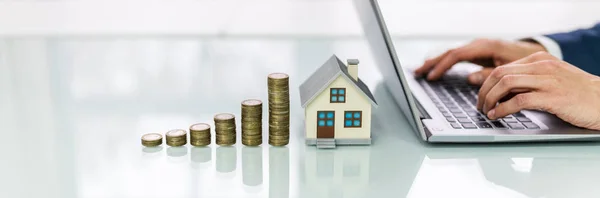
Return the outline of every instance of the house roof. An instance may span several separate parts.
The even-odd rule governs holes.
[[[359,79],[356,81],[352,78],[348,71],[347,67],[344,63],[340,61],[338,57],[333,54],[329,59],[308,78],[300,87],[300,91],[301,103],[302,107],[306,107],[317,95],[327,88],[329,84],[333,82],[337,77],[341,75],[349,82],[353,85],[368,98],[372,105],[377,106],[377,104],[373,95],[369,89],[363,81]]]

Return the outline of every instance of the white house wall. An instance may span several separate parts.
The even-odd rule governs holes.
[[[351,85],[344,77],[340,76],[330,84],[325,90],[318,94],[314,100],[306,107],[305,114],[306,138],[317,138],[317,111],[335,111],[335,138],[358,139],[363,139],[370,138],[371,120],[371,104],[367,97],[358,89]],[[344,111],[354,111],[352,110],[362,111],[362,128],[344,128]],[[346,88],[346,103],[330,103],[330,88]]]

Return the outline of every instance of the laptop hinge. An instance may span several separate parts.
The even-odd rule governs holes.
[[[416,104],[417,108],[419,112],[419,115],[421,119],[431,119],[431,117],[423,107],[420,103],[419,100],[417,100],[413,95],[413,98]]]

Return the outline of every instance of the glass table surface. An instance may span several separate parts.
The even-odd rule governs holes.
[[[166,35],[17,35],[0,37],[0,130],[2,134],[0,173],[0,197],[96,198],[115,197],[269,197],[273,198],[304,197],[598,197],[600,193],[600,143],[490,144],[450,144],[434,145],[421,142],[391,98],[390,91],[382,82],[382,76],[376,68],[369,47],[359,31],[343,35],[343,30],[355,30],[359,27],[356,21],[339,27],[328,26],[337,20],[332,19],[315,26],[303,24],[315,28],[332,28],[329,34],[266,34],[262,32],[246,34]],[[359,76],[372,90],[380,106],[373,111],[373,144],[369,146],[339,146],[335,149],[321,150],[304,145],[303,110],[300,104],[298,86],[333,53],[342,58],[360,58]],[[236,146],[222,147],[212,144],[207,147],[187,146],[146,148],[141,145],[140,138],[145,133],[164,133],[171,129],[186,129],[192,124],[200,122],[212,123],[213,115],[223,112],[235,113],[239,121],[241,100],[252,98],[267,101],[266,75],[273,72],[284,72],[290,75],[291,125],[290,144],[284,147],[268,146],[266,127],[263,133],[263,144],[258,147],[245,147],[240,142],[240,131]],[[453,44],[469,38],[415,38],[395,37],[395,44],[401,61],[406,65],[418,65],[436,46]],[[264,105],[263,126],[267,125],[267,109]],[[351,6],[337,11],[341,13],[354,11]],[[323,14],[327,10],[315,10]]]

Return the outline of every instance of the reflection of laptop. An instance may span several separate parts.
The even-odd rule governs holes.
[[[600,140],[600,131],[587,130],[575,127],[550,114],[536,111],[524,111],[496,120],[490,120],[485,116],[476,111],[474,105],[477,99],[477,87],[473,87],[466,84],[466,71],[455,67],[442,81],[430,82],[414,78],[411,72],[404,71],[399,62],[391,39],[376,0],[354,0],[363,28],[377,64],[383,75],[387,86],[414,130],[426,141],[433,142],[512,142],[535,141],[583,141]]]

